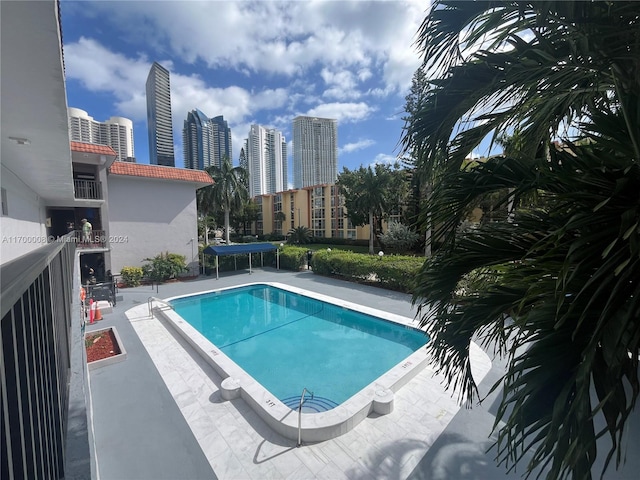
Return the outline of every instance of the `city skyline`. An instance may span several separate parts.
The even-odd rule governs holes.
[[[292,120],[300,115],[337,119],[339,127],[338,170],[381,162],[393,162],[400,153],[405,100],[413,74],[422,62],[413,42],[426,8],[424,2],[411,0],[390,2],[342,1],[298,2],[118,2],[61,0],[68,103],[88,111],[98,119],[118,115],[133,119],[136,138],[136,156],[139,163],[149,163],[146,117],[145,81],[152,63],[156,61],[170,71],[174,143],[176,151],[176,166],[183,166],[182,126],[188,112],[197,108],[212,117],[223,115],[232,131],[234,165],[238,164],[240,148],[253,123],[281,131],[288,141],[289,183],[293,184],[292,167]],[[269,29],[246,28],[249,25],[270,25]],[[216,18],[216,29],[211,28],[211,18]]]

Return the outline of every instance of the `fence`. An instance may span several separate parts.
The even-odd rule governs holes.
[[[5,264],[0,267],[1,288],[0,299],[1,314],[0,341],[2,347],[0,369],[0,440],[0,479],[24,478],[35,479],[70,478],[92,478],[91,473],[84,384],[86,377],[82,370],[84,349],[79,314],[73,307],[75,252],[75,242],[54,242]],[[73,432],[75,447],[81,446],[71,456],[68,452],[68,432]],[[79,405],[79,409],[69,411],[70,403]],[[74,468],[67,468],[72,456]]]

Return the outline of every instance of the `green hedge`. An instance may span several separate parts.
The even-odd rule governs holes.
[[[281,269],[292,270],[297,271],[306,266],[307,262],[306,258],[308,249],[303,247],[288,245],[286,245],[280,249],[280,258],[279,260]]]
[[[424,257],[420,257],[393,255],[386,255],[382,257],[337,250],[327,251],[315,251],[311,262],[314,273],[335,276],[360,283],[378,285],[385,288],[409,293],[413,293],[413,282],[424,261]]]
[[[329,244],[334,245],[353,246],[368,247],[369,243],[369,239],[352,239],[333,237],[312,237],[312,243]]]

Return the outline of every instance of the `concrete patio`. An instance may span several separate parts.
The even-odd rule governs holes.
[[[224,401],[219,394],[221,378],[172,328],[157,318],[150,318],[147,303],[150,296],[162,298],[248,283],[275,281],[411,318],[416,314],[408,295],[319,276],[307,271],[299,272],[278,271],[270,268],[238,273],[225,273],[220,278],[202,277],[196,280],[118,290],[118,305],[98,323],[87,325],[87,331],[115,325],[127,352],[126,360],[90,372],[96,460],[100,479],[309,479],[484,479],[521,478],[525,465],[513,473],[495,465],[494,452],[486,452],[493,442],[490,434],[495,418],[497,391],[473,409],[459,409],[451,392],[444,390],[441,377],[428,367],[396,393],[394,412],[385,416],[371,415],[345,435],[323,442],[296,448],[296,442],[280,436],[270,429],[242,399]],[[484,395],[504,371],[504,362],[481,354],[474,356],[474,375],[481,379],[480,392]],[[612,471],[604,478],[631,478]]]

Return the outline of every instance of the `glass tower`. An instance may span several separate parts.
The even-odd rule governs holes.
[[[149,142],[149,151],[150,163],[156,165],[175,166],[173,135],[172,124],[171,103],[169,71],[155,61],[150,70],[146,83],[147,115]]]

